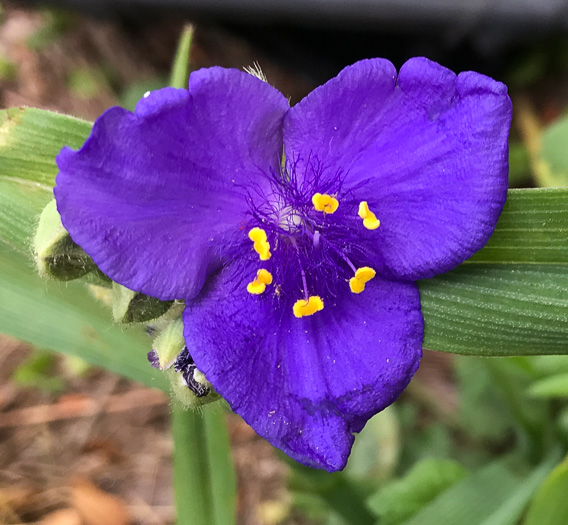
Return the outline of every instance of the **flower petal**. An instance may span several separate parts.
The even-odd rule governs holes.
[[[423,328],[418,290],[414,283],[401,283],[374,278],[360,295],[348,293],[336,299],[324,299],[325,309],[309,317],[294,318],[292,304],[276,292],[272,295],[253,296],[245,292],[246,283],[236,284],[233,272],[226,270],[221,275],[209,281],[201,294],[187,303],[184,313],[184,331],[186,343],[197,366],[237,413],[263,437],[301,463],[333,471],[345,467],[353,440],[353,433],[361,430],[369,418],[393,402],[407,385],[419,365]],[[268,288],[265,294],[274,293]]]
[[[75,242],[86,251],[105,274],[126,287],[166,300],[193,296],[199,291],[207,275],[219,265],[228,238],[241,227],[247,207],[247,186],[263,184],[263,171],[277,170],[282,149],[281,123],[288,106],[286,99],[275,89],[251,75],[235,70],[213,68],[192,73],[188,90],[168,88],[153,92],[139,102],[134,114],[120,108],[111,108],[96,121],[91,136],[77,153],[65,147],[57,158],[59,169],[55,194],[63,223]]]
[[[319,167],[343,173],[345,187],[354,200],[366,201],[382,224],[374,233],[377,270],[392,277],[413,280],[429,277],[452,269],[482,247],[491,235],[506,198],[508,165],[508,135],[511,117],[511,104],[504,85],[480,74],[467,72],[458,75],[424,58],[414,58],[403,65],[398,76],[391,63],[380,59],[361,61],[343,70],[338,76],[314,91],[288,112],[284,122],[284,140],[287,157],[297,160],[297,170],[308,172],[315,158]]]

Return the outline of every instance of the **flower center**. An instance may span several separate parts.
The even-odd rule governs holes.
[[[303,223],[303,219],[302,216],[298,210],[290,206],[286,206],[288,207],[283,208],[278,215],[279,218],[278,223],[279,227],[288,232],[294,233],[300,230]]]
[[[290,289],[289,282],[297,282],[304,296],[296,299],[292,307],[292,313],[298,318],[310,316],[324,309],[324,302],[321,296],[309,292],[323,292],[317,288],[323,285],[329,290],[329,281],[340,281],[345,272],[351,272],[351,277],[345,279],[345,288],[356,294],[363,292],[367,283],[375,277],[376,273],[370,266],[356,267],[348,256],[350,251],[345,230],[352,235],[354,228],[377,229],[381,223],[365,201],[359,202],[358,213],[348,213],[340,220],[334,220],[334,215],[338,211],[340,204],[337,196],[324,193],[314,193],[311,198],[311,205],[286,206],[270,214],[268,219],[262,221],[262,227],[256,226],[249,230],[248,237],[261,265],[252,281],[247,284],[247,291],[252,295],[259,296],[268,292],[275,283],[275,294],[286,288]],[[296,271],[289,272],[290,265],[294,266]],[[362,223],[357,220],[357,215],[362,219]],[[353,220],[357,221],[357,226],[353,226]],[[296,278],[290,277],[290,273],[295,274]]]

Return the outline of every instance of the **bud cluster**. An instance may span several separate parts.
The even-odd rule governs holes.
[[[147,330],[150,335],[156,334],[153,344],[153,350],[147,355],[153,367],[164,371],[170,380],[175,397],[186,407],[195,408],[220,398],[205,377],[196,367],[184,341],[181,317],[183,305],[175,301],[163,301],[129,289],[111,280],[99,270],[89,255],[74,242],[62,223],[56,205],[56,201],[52,200],[41,213],[33,244],[36,267],[41,277],[62,281],[82,279],[89,288],[94,298],[111,307],[115,322],[123,324],[147,323],[152,321]]]

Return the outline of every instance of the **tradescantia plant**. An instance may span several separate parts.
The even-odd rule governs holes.
[[[20,109],[4,113],[0,172],[11,189],[2,196],[20,204],[15,212],[42,208],[57,170],[56,201],[43,210],[34,247],[40,273],[63,280],[82,278],[98,298],[111,304],[116,321],[144,323],[156,335],[145,368],[140,367],[146,351],[125,350],[122,373],[165,388],[150,366],[164,371],[178,399],[190,407],[223,398],[263,437],[301,463],[331,471],[344,468],[356,433],[368,419],[396,399],[419,366],[425,329],[425,344],[434,349],[491,355],[546,352],[565,353],[566,307],[561,298],[568,286],[562,266],[568,261],[561,238],[566,229],[565,196],[560,190],[511,194],[496,234],[482,252],[496,225],[507,195],[507,141],[512,108],[504,85],[475,72],[456,74],[422,57],[407,62],[398,73],[387,60],[377,59],[355,63],[293,107],[265,81],[245,72],[215,68],[193,72],[186,90],[183,84],[146,94],[133,113],[113,107],[91,125],[65,117]],[[205,408],[204,428],[215,432],[199,432],[200,416],[174,414],[174,430],[196,449],[188,456],[175,455],[178,480],[197,472],[198,484],[212,481],[208,498],[193,487],[187,497],[177,496],[179,508],[188,507],[183,523],[228,523],[227,514],[215,506],[225,485],[216,483],[215,470],[200,464],[201,444],[214,448],[221,427]],[[28,182],[44,184],[19,193],[8,184],[13,177],[28,177]],[[39,141],[42,159],[27,158],[16,148]],[[504,338],[485,328],[493,322],[502,329],[509,319],[511,335]],[[544,313],[518,307],[529,302],[542,305]],[[119,360],[124,340],[106,357]],[[0,230],[11,247],[13,227]],[[101,364],[97,346],[86,357]],[[468,265],[432,280],[467,260]],[[522,258],[514,249],[527,242]],[[14,140],[18,132],[27,133],[25,141]],[[203,456],[220,459],[212,449]],[[542,228],[526,228],[523,219]],[[370,522],[367,514],[353,522]],[[24,328],[15,334],[28,339]],[[3,224],[13,224],[8,213]]]
[[[477,73],[456,74],[424,58],[409,60],[398,73],[390,62],[380,59],[357,62],[291,108],[283,94],[247,72],[218,68],[195,71],[189,78],[189,90],[169,88],[147,93],[133,112],[112,107],[95,122],[91,136],[77,153],[65,147],[56,159],[59,169],[54,192],[63,226],[106,276],[127,288],[164,301],[184,300],[183,329],[185,347],[173,365],[189,388],[199,399],[214,388],[259,434],[302,464],[332,471],[344,468],[354,439],[369,418],[396,400],[419,367],[424,330],[416,281],[453,269],[482,247],[490,237],[505,201],[507,188],[507,143],[512,107],[504,85]],[[165,369],[172,361],[156,354],[155,363]]]

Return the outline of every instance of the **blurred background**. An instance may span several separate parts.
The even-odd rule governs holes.
[[[457,71],[473,69],[508,83],[515,107],[511,144],[511,185],[519,187],[566,185],[568,125],[564,117],[568,99],[568,0],[451,1],[389,0],[68,0],[48,3],[8,1],[0,3],[0,108],[25,105],[53,110],[92,120],[113,104],[132,108],[145,91],[166,86],[179,35],[187,22],[195,26],[190,65],[194,69],[216,65],[239,68],[258,63],[270,81],[294,102],[356,60],[378,56],[388,58],[398,67],[412,56],[427,56]],[[0,524],[88,525],[171,524],[175,521],[171,476],[172,447],[168,396],[71,358],[0,336]],[[427,507],[454,488],[450,501],[468,501],[468,488],[455,489],[471,473],[493,468],[482,508],[496,512],[523,488],[552,450],[566,449],[568,434],[567,387],[552,389],[545,383],[557,374],[568,373],[567,357],[530,357],[490,360],[427,352],[416,379],[395,405],[373,419],[359,437],[345,475],[359,489],[366,506],[365,513],[388,525],[418,521],[429,524]],[[346,522],[328,501],[337,487],[323,474],[290,464],[236,416],[227,414],[238,485],[237,505],[238,525],[340,525]],[[483,523],[478,508],[474,506],[460,525]],[[499,461],[510,459],[506,470]],[[517,523],[517,519],[490,523]]]

